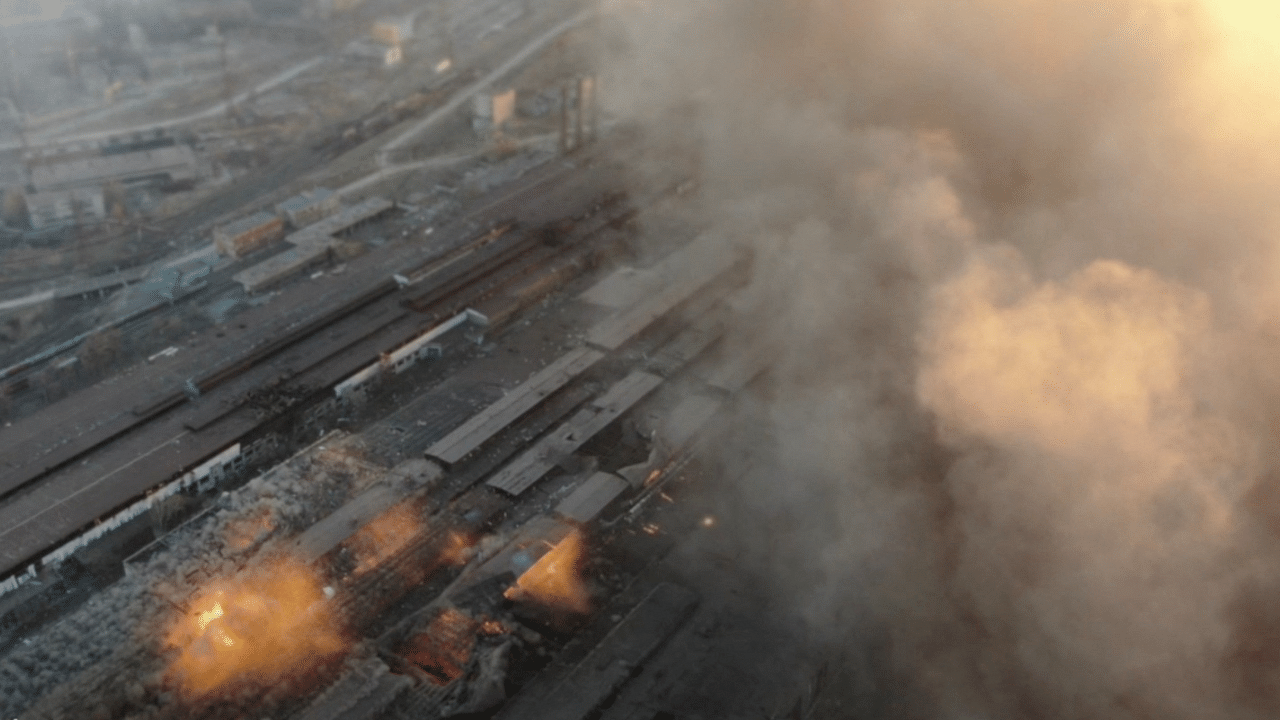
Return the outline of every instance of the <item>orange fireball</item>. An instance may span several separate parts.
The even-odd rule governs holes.
[[[579,532],[575,531],[555,546],[518,579],[515,585],[506,592],[505,596],[511,600],[526,600],[549,608],[584,614],[591,611],[590,594],[581,576],[581,570],[586,554],[585,544]]]
[[[168,673],[185,692],[198,697],[240,681],[273,686],[287,677],[298,675],[324,661],[344,652],[347,646],[318,579],[311,568],[294,560],[281,560],[236,576],[213,581],[196,595],[191,602],[192,612],[180,618],[169,631],[166,643],[180,651]]]

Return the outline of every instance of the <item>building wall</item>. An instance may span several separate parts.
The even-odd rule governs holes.
[[[280,213],[283,219],[287,220],[292,227],[299,229],[320,221],[334,214],[340,209],[340,197],[335,193],[301,207],[289,208],[281,208]]]
[[[219,228],[214,230],[214,242],[219,253],[232,258],[239,258],[263,247],[283,236],[284,226],[283,220],[278,217],[273,217],[261,224],[239,232],[228,232],[228,228]]]

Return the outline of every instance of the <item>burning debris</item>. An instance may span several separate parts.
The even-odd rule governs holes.
[[[299,678],[321,665],[342,655],[348,647],[339,619],[333,615],[319,579],[309,567],[287,558],[279,558],[228,578],[213,580],[190,601],[191,611],[177,620],[166,638],[166,645],[179,651],[168,676],[193,700],[235,684],[250,684],[266,687],[277,686],[287,679]]]
[[[227,522],[223,530],[224,546],[233,553],[243,552],[265,541],[276,528],[277,522],[273,511],[269,508],[264,508],[259,511],[244,517],[235,518]]]
[[[471,658],[482,623],[453,608],[445,608],[433,617],[424,629],[410,637],[396,650],[397,654],[425,673],[434,685],[447,685],[461,676]]]
[[[380,565],[387,559],[402,550],[425,531],[425,526],[420,516],[410,504],[402,504],[392,508],[374,520],[349,540],[347,547],[357,563],[352,572],[357,575],[361,575]]]
[[[476,554],[475,547],[477,543],[474,539],[457,531],[452,531],[448,533],[446,542],[439,555],[440,560],[447,565],[457,566],[466,565]]]
[[[489,710],[505,700],[508,668],[513,652],[539,640],[537,635],[517,625],[474,610],[470,611],[446,603],[426,608],[405,627],[391,631],[381,644],[381,654],[396,671],[418,679],[419,686],[409,704],[416,704],[417,713],[412,716],[446,717]]]
[[[505,592],[504,597],[515,602],[531,604],[549,610],[582,615],[592,610],[591,595],[582,576],[582,569],[586,559],[586,548],[581,533],[575,530],[552,548],[518,578],[515,584]]]

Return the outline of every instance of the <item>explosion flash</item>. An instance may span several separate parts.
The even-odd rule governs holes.
[[[546,607],[581,614],[591,612],[591,595],[581,576],[581,569],[586,557],[585,543],[580,533],[575,530],[529,568],[505,594],[508,599],[519,601],[527,600]]]
[[[167,644],[180,651],[168,674],[192,697],[202,697],[240,681],[273,686],[287,677],[294,677],[343,652],[348,647],[317,578],[309,567],[291,560],[281,560],[241,575],[213,581],[191,601],[192,613],[178,619],[167,636]]]
[[[358,575],[375,568],[396,553],[404,549],[412,540],[423,532],[424,525],[418,513],[410,505],[402,504],[392,508],[375,519],[351,538],[348,545],[357,561],[357,565],[353,572]]]

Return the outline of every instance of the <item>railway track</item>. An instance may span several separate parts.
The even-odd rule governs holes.
[[[403,439],[408,460],[369,441],[382,430],[418,417],[492,370],[437,386],[356,436],[331,433],[262,476],[243,492],[295,485],[299,477],[317,484],[355,459],[373,478],[339,505],[324,508],[300,535],[277,538],[319,569],[334,587],[333,606],[358,636],[378,641],[378,656],[398,669],[394,677],[380,659],[353,657],[349,663],[364,663],[354,676],[327,666],[314,679],[334,689],[314,698],[282,699],[276,694],[241,693],[213,704],[175,705],[152,695],[153,689],[121,690],[120,677],[155,677],[162,661],[147,642],[130,641],[105,660],[92,665],[29,709],[27,717],[68,718],[91,700],[122,716],[159,703],[163,717],[260,717],[265,714],[313,719],[360,717],[434,717],[448,696],[431,677],[411,682],[414,672],[394,655],[407,630],[439,608],[460,606],[502,591],[509,573],[534,561],[576,529],[605,528],[601,520],[637,512],[686,461],[704,423],[763,368],[760,358],[746,358],[747,371],[713,363],[697,364],[723,333],[724,298],[741,282],[740,260],[731,253],[705,251],[719,242],[697,242],[670,255],[650,274],[614,273],[625,280],[622,296],[648,296],[650,302],[593,313],[575,327],[587,344],[570,349],[490,403],[453,415],[427,435]],[[613,467],[546,477],[551,464],[565,462],[632,411],[670,416],[660,425],[665,452],[644,462],[641,476]],[[425,521],[420,531],[370,566],[351,570],[347,546],[375,519],[409,504]],[[511,543],[455,572],[456,537],[486,534],[509,538]],[[571,697],[575,712],[555,717],[584,717],[624,679],[610,677]],[[145,551],[134,557],[139,578],[174,576],[173,562]],[[157,590],[186,615],[184,580]],[[252,549],[235,559],[214,557],[213,562],[249,569],[254,561]],[[176,574],[197,589],[206,575],[179,565]],[[380,709],[370,714],[347,714],[354,701],[367,699]],[[669,633],[687,616],[687,603],[660,625]],[[344,703],[329,703],[334,693],[355,693]],[[189,534],[172,546],[187,549],[195,542]],[[522,331],[525,336],[544,332],[536,326]],[[196,547],[188,551],[197,557],[210,548]],[[387,682],[364,682],[370,676]]]
[[[643,205],[671,193],[666,187],[632,204],[623,201],[615,167],[546,168],[515,189],[488,199],[480,208],[437,236],[462,238],[444,249],[402,248],[389,258],[373,257],[352,266],[320,304],[303,288],[290,288],[269,305],[237,318],[238,334],[215,328],[173,357],[60,402],[4,432],[0,446],[0,581],[34,575],[41,562],[57,562],[72,550],[63,543],[104,531],[100,521],[135,507],[146,494],[184,479],[204,485],[285,451],[341,407],[332,388],[363,369],[378,368],[384,355],[415,341],[449,317],[474,306],[481,321],[499,323],[619,248],[621,226]],[[472,229],[478,213],[517,219],[478,234]],[[403,289],[393,277],[411,279]]]

